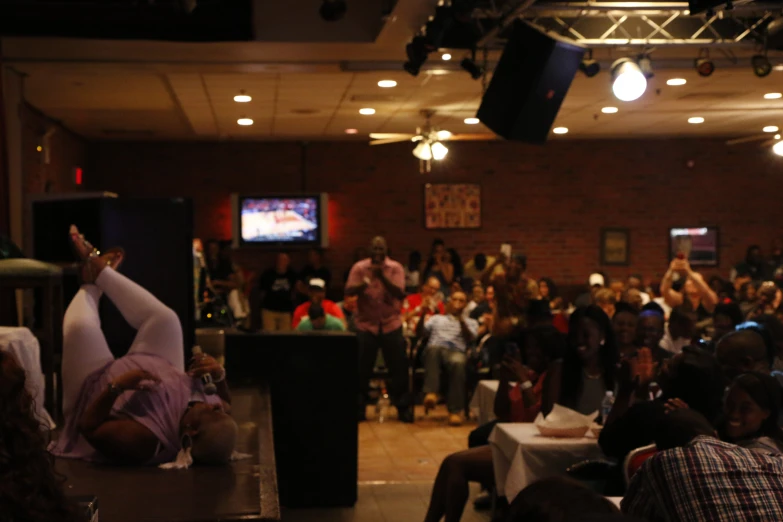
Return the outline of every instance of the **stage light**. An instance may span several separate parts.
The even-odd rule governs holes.
[[[708,77],[714,73],[715,67],[714,63],[708,58],[697,58],[694,62],[694,66],[698,74],[703,77]]]
[[[469,58],[464,58],[460,63],[461,68],[470,74],[471,78],[475,80],[479,78],[483,75],[483,69],[475,63],[475,61]]]
[[[239,95],[234,95],[233,100],[238,103],[247,103],[251,101],[252,101],[252,97],[248,95],[242,90]]]
[[[413,150],[412,152],[414,156],[421,160],[428,161],[433,158],[433,154],[430,145],[426,140],[421,140],[418,144]]]
[[[347,128],[349,129],[345,129],[345,133],[350,135],[354,135],[358,133],[358,130],[354,128]]]
[[[783,95],[782,93],[777,92],[773,92],[771,93],[767,93],[764,95],[764,99],[772,100],[773,99],[780,99]]]
[[[780,156],[783,156],[783,141],[778,141],[777,143],[773,145],[772,149],[774,153]]]
[[[445,158],[448,153],[448,148],[439,141],[435,141],[431,146],[431,151],[433,159],[437,160],[441,160]]]
[[[689,124],[700,124],[704,122],[706,120],[702,117],[691,117],[687,120]]]
[[[765,77],[769,75],[772,71],[772,65],[765,55],[756,55],[751,58],[751,62],[754,74],[758,77]]]
[[[251,119],[246,117],[242,117],[237,120],[237,124],[241,126],[249,126],[253,125],[254,121]]]
[[[474,117],[469,117],[471,118],[465,118],[463,123],[471,125],[477,124],[481,123],[479,119]]]
[[[768,133],[777,133],[779,130],[780,129],[776,126],[766,126],[763,128],[763,132]]]
[[[442,60],[447,61],[451,60],[452,56],[450,53],[445,53],[441,55]]]
[[[647,79],[638,64],[629,58],[621,58],[612,65],[612,89],[615,96],[622,101],[633,101],[641,97],[645,92],[647,85]]]
[[[372,115],[376,113],[375,109],[371,108],[361,108],[358,112],[362,115]]]
[[[568,133],[569,129],[565,127],[557,127],[552,130],[552,131],[554,134],[558,134],[560,135]]]
[[[347,5],[345,0],[324,0],[319,10],[319,13],[322,19],[330,22],[340,20],[344,15],[347,9]]]
[[[616,107],[603,107],[601,110],[602,113],[607,114],[613,114],[617,113],[619,109]]]
[[[672,86],[679,86],[684,85],[688,82],[685,79],[681,78],[673,78],[666,81],[667,85]]]
[[[379,87],[384,88],[392,88],[397,86],[397,82],[393,80],[380,80],[377,84]]]
[[[596,60],[590,59],[585,59],[580,62],[579,69],[586,77],[591,78],[597,75],[600,71],[600,64]]]

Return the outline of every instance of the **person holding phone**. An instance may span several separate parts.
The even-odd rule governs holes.
[[[661,282],[660,290],[666,304],[673,309],[677,309],[689,316],[698,327],[701,322],[710,319],[719,300],[717,295],[710,287],[701,274],[693,270],[690,264],[683,254],[679,254],[671,262],[669,267]],[[679,289],[675,290],[675,280],[685,282]]]

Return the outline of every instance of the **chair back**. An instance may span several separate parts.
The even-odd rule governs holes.
[[[646,460],[656,454],[658,450],[654,444],[653,444],[632,450],[625,458],[623,466],[623,474],[626,488],[634,474],[639,470]]]

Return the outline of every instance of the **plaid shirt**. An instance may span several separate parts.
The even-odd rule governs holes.
[[[621,505],[623,512],[652,522],[665,521],[702,522],[783,521],[783,457],[751,451],[710,437],[701,436],[694,439],[688,446],[659,453],[648,460],[633,478]]]

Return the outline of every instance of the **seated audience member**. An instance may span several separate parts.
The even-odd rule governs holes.
[[[621,301],[624,293],[626,289],[624,282],[620,280],[614,279],[609,283],[609,289],[614,293],[615,297],[615,301],[617,302]]]
[[[615,312],[615,306],[617,302],[615,291],[609,288],[601,288],[596,291],[594,295],[594,304],[601,308],[607,316],[611,319]]]
[[[436,238],[432,244],[431,253],[424,270],[424,277],[436,277],[440,282],[444,293],[448,291],[454,278],[455,268],[451,260],[451,256],[447,249],[442,239]]]
[[[765,281],[769,276],[767,269],[768,267],[763,257],[760,246],[756,245],[751,245],[747,248],[745,260],[732,268],[730,278],[733,282],[737,276],[747,274],[752,281]]]
[[[441,284],[438,278],[434,277],[428,277],[422,285],[419,293],[406,296],[403,302],[401,313],[403,322],[411,332],[415,331],[418,323],[421,317],[428,317],[436,313],[445,314],[445,308],[442,301],[443,297],[440,292]]]
[[[547,414],[556,403],[586,414],[599,410],[606,393],[615,389],[615,372],[619,357],[615,339],[610,320],[602,310],[594,305],[576,309],[570,319],[567,347],[562,361],[555,361],[550,370],[542,408]]]
[[[621,302],[616,305],[615,314],[612,319],[612,326],[615,336],[618,348],[620,358],[635,357],[638,347],[636,344],[637,326],[639,316],[639,312],[626,302]]]
[[[589,286],[588,292],[579,295],[573,305],[578,308],[588,306],[594,303],[593,297],[596,291],[604,287],[605,283],[605,279],[604,275],[598,272],[595,272],[590,275],[588,280]]]
[[[686,348],[684,352],[675,356],[655,375],[655,364],[648,350],[640,349],[638,359],[623,361],[618,377],[618,388],[615,403],[599,436],[599,445],[606,455],[621,462],[631,450],[651,444],[653,440],[653,429],[665,414],[668,404],[684,403],[716,423],[722,408],[722,399],[726,381],[717,362],[713,356],[697,348]],[[657,377],[661,393],[660,397],[650,400],[650,384]]]
[[[716,306],[713,317],[713,330],[710,342],[706,344],[705,348],[713,354],[718,341],[726,335],[734,331],[738,325],[743,322],[743,316],[737,303],[732,302],[721,303]],[[664,346],[666,346],[667,339],[664,337]],[[670,321],[669,330],[671,330],[672,326]]]
[[[292,323],[292,327],[296,329],[303,318],[308,315],[309,309],[312,304],[317,303],[321,305],[325,313],[333,316],[344,322],[345,318],[340,308],[332,301],[325,298],[326,291],[325,290],[326,284],[324,280],[316,278],[309,280],[309,298],[310,300],[298,306],[294,311]]]
[[[645,347],[650,350],[655,362],[660,365],[665,360],[671,357],[672,353],[664,349],[661,345],[662,340],[664,336],[664,319],[662,315],[652,310],[645,310],[639,315],[639,319],[637,327],[637,342],[638,346]]]
[[[263,322],[263,330],[269,332],[290,331],[294,309],[293,295],[297,279],[297,275],[290,266],[290,257],[283,252],[277,255],[275,268],[271,268],[262,273],[258,281],[257,290],[257,298],[260,302],[261,313]]]
[[[547,369],[553,357],[561,354],[565,344],[563,336],[554,328],[545,326],[529,329],[524,336],[524,365],[518,352],[507,353],[503,362],[503,370],[500,374],[499,392],[495,398],[494,410],[499,422],[532,422],[540,411],[541,401]],[[494,479],[491,447],[484,440],[484,444],[451,454],[441,464],[433,489],[426,521],[439,521],[445,516],[447,521],[459,521],[468,498],[468,482],[480,482],[485,489],[490,489],[494,484]],[[511,385],[512,380],[518,383]]]
[[[745,448],[767,453],[783,454],[783,432],[778,424],[779,413],[781,408],[781,387],[778,381],[770,375],[757,372],[749,372],[740,375],[733,380],[725,400],[723,421],[719,424],[719,433],[721,440],[734,443]]]
[[[422,257],[420,251],[412,251],[409,255],[408,263],[405,267],[405,275],[406,293],[415,293],[418,288],[420,287],[422,263]]]
[[[321,303],[312,303],[308,310],[308,315],[301,320],[296,329],[298,331],[345,331],[346,327],[343,321],[331,315],[325,313]]]
[[[627,290],[634,289],[640,291],[640,296],[642,300],[642,307],[646,304],[651,301],[652,297],[648,292],[645,286],[641,275],[635,274],[631,274],[628,278],[626,282],[626,286]]]
[[[323,264],[323,253],[320,249],[312,248],[307,252],[307,263],[302,269],[299,274],[299,279],[296,286],[297,294],[297,303],[300,304],[307,302],[310,298],[310,294],[308,286],[311,280],[316,279],[323,281],[323,285],[324,291],[330,287],[331,281],[331,271]]]
[[[485,300],[484,289],[480,282],[477,282],[472,285],[471,294],[471,299],[466,307],[464,312],[468,318],[470,316],[472,311],[474,310]]]
[[[70,232],[72,244],[84,263],[81,273],[83,284],[71,302],[64,316],[62,374],[65,427],[51,450],[55,456],[113,463],[138,464],[160,464],[187,455],[186,444],[195,463],[213,464],[228,462],[235,446],[238,428],[228,413],[230,397],[223,368],[209,355],[195,356],[187,374],[184,365],[183,334],[178,316],[144,289],[115,271],[124,256],[110,250],[101,257],[73,225]],[[127,355],[115,360],[101,330],[98,307],[102,293],[111,300],[131,326],[139,330]],[[217,394],[206,395],[200,378],[209,373],[217,387]]]
[[[469,314],[471,318],[481,321],[480,320],[484,315],[493,313],[493,307],[495,303],[495,294],[494,287],[491,285],[484,290],[484,298]]]
[[[623,512],[648,521],[711,522],[743,521],[747,520],[770,521],[783,519],[783,459],[776,455],[767,455],[718,440],[710,422],[697,412],[685,408],[666,415],[656,428],[656,444],[660,452],[648,459],[634,476],[621,505]]]
[[[450,248],[446,250],[449,254],[449,259],[454,267],[454,280],[462,281],[464,275],[464,268],[462,263],[461,258],[455,248]]]
[[[11,353],[0,351],[0,463],[0,507],[2,520],[25,522],[86,522],[77,509],[65,496],[61,478],[56,474],[52,457],[46,449],[47,437],[35,412],[34,401],[25,387],[26,373]]]
[[[689,263],[686,259],[674,258],[661,283],[661,293],[666,303],[673,309],[678,309],[691,317],[697,328],[701,328],[700,323],[709,319],[718,303],[718,297],[705,281],[701,274],[692,270]],[[676,273],[680,281],[684,280],[682,291],[674,290],[673,285]]]
[[[774,315],[780,307],[783,298],[783,294],[774,282],[770,281],[766,281],[760,285],[757,294],[757,300],[755,305],[747,314],[746,319],[750,320],[754,320],[759,317],[767,315]]]
[[[462,412],[465,406],[465,375],[466,353],[468,344],[474,340],[478,331],[478,321],[464,317],[463,312],[467,299],[463,292],[455,292],[449,300],[448,313],[444,315],[436,315],[419,322],[417,329],[419,333],[424,332],[430,337],[424,353],[425,378],[423,390],[425,394],[424,405],[427,410],[434,408],[437,403],[437,394],[440,388],[440,373],[443,366],[447,369],[449,387],[447,401],[450,425],[458,425],[462,424]]]
[[[354,315],[357,309],[358,301],[358,296],[355,295],[351,296],[345,296],[343,301],[337,303],[345,318],[345,323],[347,331],[355,332],[357,331],[354,323]]]
[[[557,287],[552,279],[548,278],[542,278],[538,280],[539,294],[539,298],[549,303],[550,308],[554,311],[558,311],[564,308],[563,299],[559,296]]]
[[[511,503],[504,522],[559,522],[614,521],[621,522],[624,518],[616,518],[611,515],[619,515],[619,510],[609,499],[595,492],[582,483],[566,477],[553,477],[540,480],[524,488]]]
[[[660,346],[669,353],[674,354],[681,353],[684,347],[692,344],[694,336],[694,325],[690,316],[685,314],[678,310],[673,310],[671,314],[668,322],[665,326],[665,330],[664,335],[660,342]],[[714,349],[709,350],[713,353]]]
[[[756,285],[752,282],[746,282],[742,284],[738,293],[738,301],[740,309],[744,317],[747,317],[752,310],[756,308],[758,298]]]
[[[716,345],[716,356],[726,379],[731,380],[742,373],[755,372],[770,374],[774,355],[774,346],[771,339],[765,340],[761,327],[752,323],[745,323],[738,326],[737,331],[727,334]]]
[[[503,267],[502,262],[498,262],[494,256],[487,256],[482,253],[478,253],[469,261],[465,265],[463,271],[464,277],[473,279],[475,281],[482,281],[486,273],[490,270],[492,275],[499,275],[503,273]]]
[[[641,310],[644,304],[642,297],[642,293],[637,289],[631,288],[624,291],[621,300],[617,302],[623,302],[627,303],[631,306],[638,311],[642,311]]]
[[[768,332],[774,346],[773,371],[783,371],[783,323],[777,316],[769,315],[760,317],[755,321]]]
[[[733,300],[735,296],[735,292],[731,283],[716,275],[709,278],[708,284],[718,297],[719,301]]]

